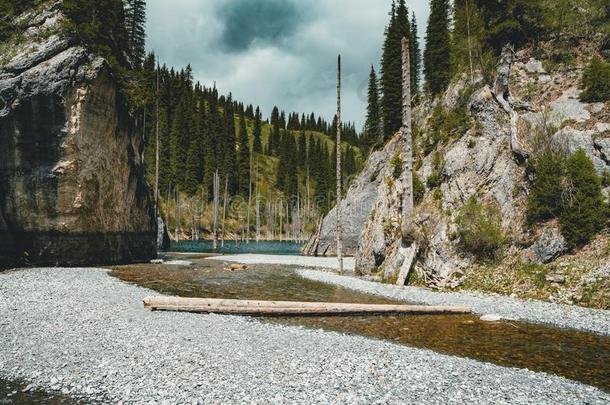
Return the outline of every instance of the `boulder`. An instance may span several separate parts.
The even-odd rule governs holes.
[[[525,69],[530,73],[537,73],[541,74],[546,73],[546,72],[541,61],[539,61],[533,58],[530,58],[528,62],[525,65]]]
[[[104,60],[65,36],[59,2],[47,2],[41,7],[20,17],[19,23],[23,33],[18,43],[0,48],[0,60],[9,60],[0,69],[0,219],[0,252],[29,264],[52,265],[78,265],[146,261],[155,256],[155,221],[144,173],[142,137],[135,127],[135,121],[118,91],[116,78],[109,64]]]
[[[610,156],[610,140],[603,138],[595,139],[596,131],[592,130],[578,130],[568,126],[558,131],[552,138],[554,143],[566,149],[570,155],[580,149],[584,151],[591,160],[598,174],[601,175],[606,171],[610,171],[610,161],[607,156]]]
[[[551,104],[551,112],[550,119],[552,124],[559,126],[566,121],[572,120],[579,123],[587,121],[591,118],[591,114],[587,109],[588,104],[583,103],[579,100],[580,92],[577,88],[570,88],[563,93],[560,97]]]
[[[530,248],[537,262],[541,264],[550,262],[568,250],[568,245],[560,230],[555,227],[546,227],[540,237]]]

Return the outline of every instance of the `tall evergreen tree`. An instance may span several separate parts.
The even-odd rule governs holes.
[[[228,176],[229,182],[229,188],[228,190],[230,194],[235,194],[239,188],[238,170],[237,147],[235,124],[234,109],[232,95],[230,93],[224,105],[224,128],[225,132],[223,149],[223,164],[222,177]]]
[[[377,77],[373,66],[371,66],[371,71],[369,76],[367,113],[364,132],[364,143],[367,148],[372,148],[381,142],[382,138],[382,129],[381,116],[379,102],[379,93]]]
[[[383,122],[383,129],[384,139],[388,139],[401,127],[402,97],[402,91],[401,80],[402,76],[401,55],[401,41],[403,37],[412,38],[411,25],[409,19],[409,12],[405,0],[398,0],[398,7],[393,1],[391,10],[389,26],[386,29],[381,68],[381,86],[383,97],[381,101],[381,107]]]
[[[275,155],[278,153],[280,145],[280,117],[279,110],[277,106],[275,106],[272,111],[271,117],[270,119],[270,123],[272,127],[268,147],[268,155]]]
[[[146,19],[146,0],[124,0],[125,6],[125,25],[127,30],[128,38],[129,48],[133,63],[137,66],[142,64],[145,54],[145,47],[146,33],[145,29]]]
[[[426,47],[424,53],[424,67],[427,90],[433,95],[439,94],[445,91],[448,87],[451,76],[450,51],[451,36],[449,31],[450,19],[449,15],[450,7],[449,0],[431,0],[430,7],[430,15],[427,28],[426,41]]]
[[[258,153],[262,153],[262,142],[261,140],[262,136],[261,115],[260,108],[257,106],[254,119],[253,142],[253,152]]]
[[[188,97],[185,93],[181,98],[180,102],[176,107],[172,127],[170,143],[171,152],[170,159],[172,178],[173,185],[184,186],[186,166],[186,159],[190,144],[189,107],[190,107]]]
[[[247,196],[249,191],[250,177],[250,154],[249,139],[247,130],[245,114],[243,112],[240,116],[239,141],[238,146],[239,150],[238,155],[239,168],[238,172],[239,176],[239,193],[243,196]]]

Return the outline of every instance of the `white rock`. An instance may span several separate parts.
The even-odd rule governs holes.
[[[551,82],[552,79],[550,75],[544,74],[539,76],[538,81],[541,84],[545,84]]]
[[[593,103],[591,106],[591,112],[596,113],[597,113],[603,110],[605,104],[601,102],[597,102],[599,103]]]
[[[546,72],[541,62],[533,58],[530,58],[528,62],[525,65],[525,69],[530,73],[546,73]]]
[[[185,266],[189,266],[193,264],[192,262],[185,260],[171,260],[166,262],[163,264],[170,265]]]
[[[597,123],[595,127],[596,130],[601,133],[602,132],[610,131],[610,123]]]
[[[580,91],[574,87],[565,91],[558,99],[551,103],[552,112],[550,119],[553,124],[558,125],[568,120],[573,120],[577,122],[583,122],[587,121],[591,118],[591,114],[587,109],[588,104],[579,101]]]
[[[152,264],[162,264],[165,262],[161,259],[154,259],[149,262]]]
[[[488,315],[484,315],[479,318],[483,321],[488,322],[496,322],[501,320],[503,318],[499,315],[495,314],[486,314]]]

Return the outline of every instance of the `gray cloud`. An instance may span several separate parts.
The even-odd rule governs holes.
[[[345,120],[355,121],[359,128],[363,125],[366,109],[365,88],[371,64],[379,66],[384,29],[387,22],[391,1],[364,0],[148,0],[147,46],[161,58],[161,62],[179,68],[191,62],[195,78],[210,87],[215,81],[222,94],[232,92],[237,100],[260,106],[266,116],[276,104],[285,111],[312,112],[330,119],[335,111],[335,83],[336,55],[341,52],[343,63],[343,115]],[[421,40],[424,34],[428,10],[428,0],[412,0],[408,6],[417,14]]]
[[[295,32],[301,24],[306,23],[306,15],[303,3],[295,3],[291,1],[277,0],[240,1],[235,0],[225,3],[219,10],[218,16],[224,21],[224,30],[222,36],[222,45],[229,51],[245,51],[254,43],[266,45],[283,41]]]

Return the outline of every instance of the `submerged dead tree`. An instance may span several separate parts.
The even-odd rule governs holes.
[[[214,174],[213,183],[213,213],[212,211],[213,219],[213,250],[217,249],[218,239],[218,227],[219,205],[219,197],[220,187],[219,180],[220,182],[218,170],[216,170]]]
[[[404,285],[409,274],[415,262],[419,249],[418,243],[413,236],[413,217],[412,217],[414,205],[413,186],[413,165],[412,142],[411,113],[411,101],[409,43],[407,38],[403,36],[402,43],[402,78],[403,84],[402,107],[402,118],[401,135],[403,168],[401,176],[403,191],[402,197],[401,242],[396,263],[400,270],[397,280],[397,285]]]
[[[339,54],[337,62],[337,125],[336,146],[337,150],[336,173],[336,197],[337,201],[336,210],[336,248],[339,274],[343,273],[342,239],[341,208],[342,191],[341,160],[341,78],[341,57]]]

